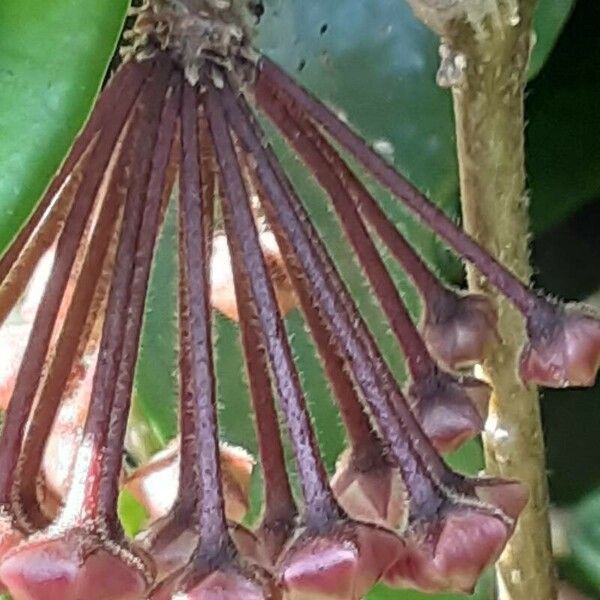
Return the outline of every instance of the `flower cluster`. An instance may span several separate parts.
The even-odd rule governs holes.
[[[0,581],[16,600],[255,599],[361,599],[377,582],[429,591],[471,591],[482,571],[502,552],[528,496],[519,482],[457,474],[439,456],[479,434],[486,416],[489,387],[464,370],[482,361],[498,342],[495,308],[487,297],[458,292],[442,284],[387,217],[337,148],[343,148],[465,260],[469,261],[523,313],[530,338],[520,363],[523,381],[556,386],[592,384],[600,363],[600,323],[595,316],[552,302],[528,289],[394,170],[339,118],[251,45],[250,19],[243,3],[230,0],[153,0],[139,12],[125,61],[104,89],[90,118],[36,210],[0,260],[0,322],[7,320],[0,341],[15,357],[2,365],[1,399],[6,411],[0,439]],[[124,476],[122,457],[150,271],[166,208],[176,200],[179,218],[178,257],[179,401],[180,435],[167,452],[132,475]],[[402,391],[257,119],[258,112],[273,122],[325,192],[406,360],[411,383]],[[265,500],[260,522],[250,530],[241,524],[247,508],[252,458],[219,442],[213,358],[212,309],[238,321],[257,432]],[[299,306],[319,353],[347,433],[348,445],[331,480],[325,470],[283,320],[286,312]],[[375,233],[414,282],[424,307],[422,324],[414,324],[375,245]],[[117,494],[123,486],[148,507],[153,521],[136,540],[127,540],[117,517]],[[296,501],[288,476],[276,402],[294,454],[301,498]]]

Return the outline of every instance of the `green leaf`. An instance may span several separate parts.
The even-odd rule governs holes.
[[[147,522],[149,516],[146,510],[128,490],[122,490],[119,495],[117,511],[126,535],[131,538],[135,537],[142,529]]]
[[[465,600],[465,598],[470,598],[474,600],[487,600],[492,597],[493,583],[492,573],[486,573],[480,581],[473,595],[467,597],[463,594],[428,594],[410,590],[392,590],[382,585],[377,586],[367,597],[368,600]]]
[[[582,502],[576,512],[575,520],[570,532],[570,538],[573,560],[580,569],[587,577],[589,581],[600,595],[600,491],[597,491]]]
[[[150,281],[142,333],[140,352],[136,372],[136,391],[134,411],[138,419],[145,418],[154,436],[164,444],[176,434],[177,428],[176,410],[178,394],[178,384],[176,375],[178,338],[177,333],[177,217],[176,202],[171,201],[166,216],[156,251]]]
[[[406,2],[395,0],[325,2],[309,0],[300,3],[271,0],[266,3],[266,12],[260,27],[259,46],[322,99],[340,108],[349,121],[370,141],[388,141],[396,166],[442,205],[450,207],[456,199],[457,179],[450,94],[435,85],[435,75],[438,65],[438,38],[416,19]]]
[[[1,0],[0,5],[0,166],[0,254],[19,229],[62,161],[76,134],[88,114],[114,50],[128,4],[128,0],[51,0]]]
[[[597,34],[597,4],[593,2],[581,2],[577,6],[552,56],[540,74],[529,86],[526,106],[528,122],[526,133],[527,168],[531,193],[531,216],[535,235],[555,226],[600,193],[600,170],[596,167],[600,162],[600,120],[597,115],[597,108],[600,103],[600,86],[598,82],[598,57],[600,53],[600,38]]]
[[[537,75],[549,56],[564,25],[570,14],[574,4],[575,0],[538,0],[535,11],[534,20],[535,41],[529,65],[528,76],[531,79]]]

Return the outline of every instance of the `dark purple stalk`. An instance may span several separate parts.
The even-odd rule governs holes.
[[[288,238],[289,246],[295,249],[295,258],[303,268],[307,281],[311,285],[314,302],[320,309],[340,343],[357,384],[390,447],[411,493],[412,516],[424,516],[438,510],[444,498],[439,494],[443,486],[461,486],[463,478],[448,469],[422,431],[377,349],[367,328],[311,224],[301,203],[265,141],[257,123],[253,121],[247,108],[243,112],[231,89],[227,85],[219,96],[229,120],[245,150],[253,156],[256,166],[256,174],[264,190],[265,208],[278,238]]]
[[[341,157],[322,134],[307,118],[292,112],[274,98],[263,93],[260,98],[261,106],[292,145],[329,196],[339,220],[355,252],[363,272],[367,277],[399,343],[407,360],[412,383],[409,390],[409,395],[425,433],[430,437],[438,449],[446,451],[481,430],[483,423],[479,406],[490,393],[486,385],[470,379],[463,381],[440,369],[409,313],[359,213],[360,198],[364,196],[375,202]],[[446,296],[438,297],[437,303],[452,295],[441,286],[437,286]],[[453,409],[456,416],[452,423],[445,417]],[[437,415],[442,405],[447,414],[441,419]],[[469,395],[469,387],[476,397],[476,402]],[[436,299],[430,298],[434,304]]]
[[[107,447],[103,461],[102,479],[99,488],[98,508],[101,515],[108,520],[116,515],[117,501],[124,443],[136,364],[149,279],[153,257],[161,223],[161,211],[167,171],[177,120],[181,90],[181,76],[176,72],[171,75],[164,99],[159,127],[155,139],[154,150],[143,207],[143,215],[136,249],[122,350],[112,406],[110,408],[110,422],[107,438]],[[161,66],[165,73],[169,73],[168,66]],[[157,101],[157,109],[162,105]]]
[[[184,87],[181,114],[182,161],[180,175],[180,204],[184,263],[180,267],[185,276],[180,292],[183,297],[182,307],[187,313],[180,316],[186,330],[181,332],[184,342],[185,369],[181,372],[188,384],[181,397],[181,418],[191,418],[192,424],[182,425],[181,448],[181,465],[194,469],[193,491],[198,501],[196,512],[199,540],[194,556],[196,561],[206,562],[224,554],[231,546],[225,514],[218,441],[218,428],[212,348],[210,294],[208,267],[210,259],[213,212],[212,198],[203,195],[200,177],[201,165],[199,153],[198,102],[197,91],[187,82]]]
[[[196,403],[190,395],[192,376],[190,322],[184,231],[184,209],[180,207],[178,236],[179,274],[178,294],[179,302],[179,374],[180,393],[179,430],[180,434],[179,453],[179,475],[177,496],[172,510],[169,516],[158,523],[143,543],[151,552],[159,555],[185,532],[193,528],[197,520],[200,484],[197,476],[198,450],[196,439],[197,424]],[[181,189],[200,188],[203,206],[209,216],[213,214],[214,180],[214,166],[211,161],[209,148],[196,148],[193,133],[189,129],[194,127],[193,116],[189,111],[197,112],[197,105],[191,107],[188,93],[182,95],[182,109],[180,113],[180,129],[178,133],[178,139],[173,148],[173,154],[177,156],[176,165],[181,165],[182,144],[181,131],[182,122],[186,122],[186,146],[200,159],[200,175],[199,182],[192,153],[188,151],[186,183],[180,185]],[[198,125],[198,135],[201,141],[209,137],[207,125],[204,119],[200,119]],[[212,239],[212,218],[205,218],[205,239]],[[179,177],[183,177],[184,172],[177,167]],[[193,549],[189,547],[190,555]]]
[[[278,522],[291,523],[297,513],[287,473],[277,414],[275,408],[267,361],[261,342],[260,331],[256,326],[257,316],[253,310],[252,292],[245,273],[236,262],[232,262],[237,304],[239,308],[241,335],[254,413],[260,457],[264,481],[264,501],[263,524],[269,525]]]
[[[344,196],[344,209],[351,201],[363,219],[369,222],[379,237],[408,275],[419,292],[427,309],[434,313],[438,313],[438,303],[448,302],[447,298],[456,297],[456,293],[446,288],[431,271],[422,259],[388,218],[372,195],[343,160],[332,145],[328,143],[307,117],[296,110],[294,114],[296,121],[316,136],[323,149],[322,156],[338,175],[338,180],[348,189]],[[275,98],[276,103],[283,106],[266,88],[258,88],[256,97],[258,104],[266,111],[272,110],[271,98]],[[291,115],[294,106],[289,102],[287,109]]]
[[[371,463],[382,456],[381,442],[374,431],[359,399],[350,375],[346,371],[342,354],[338,345],[314,304],[310,293],[306,288],[305,279],[299,266],[290,258],[293,254],[293,249],[287,244],[287,240],[281,239],[281,250],[286,259],[287,270],[292,281],[305,318],[319,353],[341,413],[351,446],[358,452],[367,463]],[[264,193],[259,182],[254,182],[259,194]]]
[[[326,472],[320,456],[315,436],[292,357],[291,352],[262,253],[240,168],[222,107],[222,95],[211,84],[207,91],[206,107],[216,152],[224,184],[223,210],[232,260],[242,264],[251,285],[254,308],[258,317],[262,332],[262,338],[267,351],[279,399],[287,424],[297,462],[298,472],[305,503],[304,517],[309,528],[320,529],[329,525],[340,517],[341,511],[334,498],[328,483]]]
[[[27,246],[23,250],[9,272],[0,285],[0,325],[4,322],[8,315],[22,297],[42,257],[54,244],[64,224],[65,219],[71,208],[73,199],[82,178],[82,171],[78,170],[72,174],[68,183],[61,191],[56,201],[48,210],[47,215],[28,241]]]
[[[94,378],[89,412],[85,424],[82,443],[75,462],[75,477],[67,495],[64,514],[68,519],[84,521],[98,517],[99,489],[103,474],[103,454],[106,450],[109,424],[123,347],[128,305],[131,288],[137,242],[142,220],[143,208],[147,189],[151,158],[154,153],[155,142],[160,114],[161,100],[165,95],[169,73],[164,64],[159,63],[147,81],[138,104],[138,109],[141,113],[140,136],[138,143],[135,166],[130,172],[129,187],[123,216],[112,281],[100,345],[98,362]]]
[[[329,109],[297,84],[269,59],[263,57],[259,64],[259,75],[255,85],[257,94],[261,95],[263,89],[279,98],[285,103],[293,102],[298,108],[324,129],[359,161],[381,184],[387,188],[462,257],[473,264],[490,282],[513,302],[525,316],[530,316],[539,309],[542,299],[532,294],[528,287],[489,254],[472,238],[453,222],[446,215],[389,165]]]
[[[200,140],[202,134],[207,135],[207,125],[198,118],[199,107],[197,96],[192,100],[190,90],[182,93],[181,126],[186,125],[186,138],[179,141],[178,150],[182,155],[184,142],[188,155],[184,172],[183,163],[179,175],[181,179],[185,174],[187,182],[180,181],[181,190],[188,189],[202,199],[203,239],[212,239],[212,233],[214,217],[214,187],[211,175],[212,168],[208,167],[205,149],[196,140]],[[195,404],[189,401],[181,404],[179,417],[180,429],[180,460],[178,492],[175,510],[182,513],[182,518],[190,527],[193,523],[196,506],[199,498],[198,491],[199,484],[195,467],[197,463],[196,424]],[[183,198],[180,198],[179,225],[179,324],[180,349],[179,354],[180,378],[180,397],[184,399],[191,389],[192,377],[189,304],[187,291],[186,246]],[[203,256],[209,256],[208,250],[202,247]],[[196,169],[195,160],[199,160],[200,168]],[[205,129],[201,133],[202,123]],[[198,129],[194,135],[194,128]]]
[[[293,146],[331,199],[335,211],[348,239],[355,251],[363,272],[368,278],[379,302],[405,355],[410,373],[414,381],[421,381],[435,375],[438,367],[430,355],[377,250],[356,208],[348,190],[356,190],[360,185],[349,169],[341,171],[340,167],[341,159],[307,120],[301,120],[271,97],[267,98],[264,94],[260,96],[261,106]]]
[[[258,443],[260,460],[263,476],[263,491],[264,495],[262,517],[256,533],[266,551],[270,561],[274,563],[293,532],[298,512],[293,496],[287,472],[277,413],[275,409],[274,400],[268,365],[260,330],[257,325],[257,316],[255,312],[250,284],[244,270],[236,260],[232,264],[239,317],[240,331],[244,352]]]
[[[178,313],[179,329],[179,383],[180,393],[179,424],[180,444],[178,492],[175,503],[174,510],[181,519],[181,524],[189,528],[193,525],[199,499],[199,482],[195,467],[198,461],[196,437],[196,423],[198,419],[192,390],[193,378],[191,359],[192,347],[190,332],[190,324],[189,303],[187,290],[188,278],[186,271],[186,261],[184,231],[183,210],[179,208],[179,230],[178,234],[179,252]],[[162,538],[166,533],[159,532],[158,537]],[[171,529],[167,527],[165,531]]]
[[[78,189],[57,246],[55,261],[45,292],[35,317],[30,338],[22,361],[5,419],[4,427],[0,436],[0,503],[9,503],[25,427],[42,373],[43,367],[55,322],[80,242],[98,190],[111,156],[112,150],[126,121],[132,103],[138,92],[138,87],[126,88],[122,95],[122,103],[118,103],[100,134],[87,165],[87,176]]]
[[[93,304],[98,283],[105,267],[105,262],[112,239],[117,228],[128,180],[127,171],[133,163],[132,155],[136,135],[125,135],[119,157],[105,195],[100,213],[93,232],[68,310],[64,319],[48,370],[26,434],[18,476],[18,487],[22,505],[28,507],[29,517],[34,524],[41,527],[45,520],[37,502],[37,477],[43,457],[44,448],[74,365],[79,358],[78,354],[86,343],[85,330]],[[134,132],[137,121],[135,117],[132,126]]]

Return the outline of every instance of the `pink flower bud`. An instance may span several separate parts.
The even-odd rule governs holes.
[[[467,593],[472,593],[475,585],[483,570],[495,561],[502,550],[510,534],[508,526],[499,518],[474,511],[458,512],[442,516],[433,524],[416,524],[408,536],[409,552],[386,572],[383,582],[394,588],[414,588],[428,593],[453,591]]]
[[[52,517],[56,516],[66,494],[71,477],[77,450],[81,442],[82,433],[89,406],[97,357],[96,353],[91,357],[86,358],[87,365],[80,365],[81,377],[71,382],[72,386],[70,394],[61,401],[52,429],[47,441],[42,463],[42,470],[43,476],[39,492],[41,496],[40,501],[47,516]]]
[[[167,515],[175,504],[179,480],[179,439],[172,442],[163,450],[154,455],[148,463],[138,468],[126,481],[125,488],[145,507],[151,523]],[[225,506],[227,518],[235,522],[242,521],[249,507],[249,489],[254,460],[244,449],[226,444],[221,444],[221,469],[225,499]]]
[[[430,351],[440,363],[451,369],[460,369],[482,362],[490,350],[499,340],[497,329],[497,312],[490,298],[477,294],[446,294],[442,302],[428,304],[422,331],[424,339]]]
[[[125,546],[104,540],[102,534],[79,529],[73,529],[61,534],[34,536],[7,554],[0,568],[0,576],[15,600],[78,600],[92,597],[96,600],[138,600],[145,597],[152,577],[150,562],[146,557],[134,553]]]
[[[454,450],[470,439],[480,434],[483,429],[486,417],[491,389],[485,382],[472,377],[455,377],[439,371],[436,375],[410,387],[408,396],[412,403],[412,407],[424,431],[439,452],[448,452]]]
[[[425,592],[456,592],[471,593],[484,569],[495,561],[512,534],[517,518],[527,502],[527,492],[519,482],[490,479],[476,480],[475,493],[483,502],[480,506],[460,504],[443,506],[432,518],[417,520],[404,535],[407,541],[407,553],[385,573],[384,582],[393,587],[399,588],[412,587]]]
[[[137,541],[142,548],[152,557],[156,571],[156,580],[161,581],[187,565],[198,545],[199,537],[197,532],[190,522],[189,514],[183,511],[175,509],[168,515],[158,520],[138,536]],[[253,533],[241,525],[237,524],[230,524],[229,533],[239,555],[253,563],[266,566],[268,562],[262,546]]]
[[[31,328],[30,324],[13,324],[7,323],[0,328],[0,348],[2,348],[2,359],[0,362],[0,410],[6,410],[12,394],[20,364],[26,347]]]
[[[5,555],[14,547],[18,545],[23,539],[23,534],[15,523],[15,519],[6,514],[2,514],[3,511],[0,511],[0,565],[1,565]],[[6,592],[6,586],[5,586],[0,573],[0,594]]]
[[[339,457],[335,473],[331,481],[331,486],[341,507],[352,517],[365,522],[400,531],[405,528],[408,516],[408,493],[398,468],[388,464],[385,460],[381,460],[379,464],[368,466],[364,469],[355,459],[352,450],[348,449]]]
[[[282,597],[268,573],[258,567],[250,565],[239,565],[235,560],[219,567],[213,568],[197,565],[192,561],[188,566],[173,574],[157,586],[150,596],[150,600],[170,600],[174,598],[182,600],[278,600]]]
[[[403,555],[405,547],[403,541],[390,531],[357,522],[347,522],[335,526],[326,534],[313,534],[308,531],[303,532],[284,553],[276,566],[277,580],[283,591],[286,600],[361,600],[379,580],[384,572]]]
[[[475,488],[475,492],[478,498],[482,501],[501,510],[507,516],[516,521],[528,502],[529,494],[527,489],[524,484],[518,481],[493,478],[480,478]]]
[[[556,310],[549,314],[544,314],[538,319],[532,318],[528,324],[529,340],[522,353],[520,364],[520,374],[523,381],[549,387],[590,386],[594,384],[600,364],[600,321],[597,317],[568,307],[563,311]]]

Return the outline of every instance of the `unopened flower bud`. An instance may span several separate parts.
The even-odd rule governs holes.
[[[459,369],[472,366],[483,361],[492,347],[500,341],[497,331],[497,312],[490,298],[477,294],[444,294],[442,301],[429,303],[422,329],[423,337],[430,351],[440,363],[451,369]]]
[[[76,600],[93,597],[103,600],[138,600],[146,595],[152,575],[149,559],[134,554],[126,547],[105,541],[102,535],[82,529],[75,529],[50,537],[42,535],[30,539],[6,555],[0,567],[0,576],[15,600]]]
[[[326,534],[312,534],[308,531],[301,534],[282,556],[276,568],[278,582],[283,589],[285,600],[361,600],[379,580],[390,565],[399,560],[404,551],[404,543],[392,532],[373,526],[356,522],[349,522],[336,525]]]
[[[524,381],[549,387],[590,386],[594,384],[600,364],[600,320],[593,315],[567,308],[563,311],[542,314],[538,321],[532,317],[529,324],[529,341],[522,353],[520,365],[520,374]]]
[[[438,371],[434,376],[412,385],[409,390],[409,399],[413,402],[412,407],[423,429],[439,452],[448,452],[454,450],[470,439],[480,434],[484,426],[491,389],[485,382],[472,377],[456,377]]]
[[[336,467],[336,471],[331,481],[331,486],[341,507],[352,517],[365,522],[400,531],[405,528],[408,516],[408,494],[401,475],[398,468],[388,463],[384,459],[378,464],[361,468],[360,462],[355,460],[352,449],[348,449],[339,458]]]

